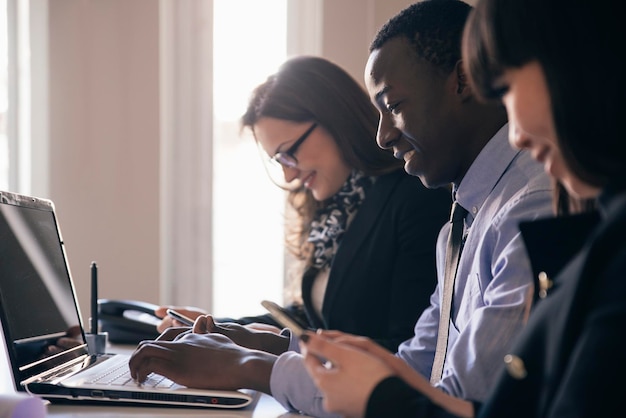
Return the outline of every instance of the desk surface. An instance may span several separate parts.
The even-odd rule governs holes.
[[[244,418],[282,418],[297,417],[302,418],[302,415],[289,413],[273,398],[265,394],[259,393],[257,398],[252,405],[240,410],[184,408],[101,405],[60,404],[52,403],[47,404],[47,417],[66,418],[90,417],[99,418],[141,418],[164,417],[172,418],[195,417]],[[10,372],[5,351],[4,341],[0,331],[0,393],[15,393],[10,376]],[[106,351],[115,352],[126,352],[133,347],[123,347],[113,346]]]

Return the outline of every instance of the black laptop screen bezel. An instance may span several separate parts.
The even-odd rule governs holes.
[[[16,390],[21,391],[26,390],[20,382],[29,380],[45,371],[77,358],[88,356],[88,352],[83,327],[64,244],[58,223],[53,202],[46,199],[0,191],[0,234],[11,240],[4,247],[4,251],[0,249],[0,315],[6,348]],[[5,217],[9,212],[24,219],[37,218],[45,224],[46,231],[34,231],[47,234],[44,240],[49,245],[40,245],[39,250],[45,251],[47,257],[55,257],[54,284],[59,285],[55,290],[57,297],[62,297],[64,306],[61,313],[49,308],[42,308],[41,304],[47,297],[51,307],[57,303],[51,295],[43,293],[27,296],[37,300],[10,300],[2,294],[8,293],[9,277],[14,275],[9,258],[16,253],[8,246],[19,245]],[[72,328],[71,344],[64,347],[56,353],[46,351],[52,344],[55,350],[60,348],[58,344],[54,344],[57,338],[67,336],[63,330],[57,329],[38,335],[20,335],[16,321],[25,321],[24,315],[17,319],[13,313],[17,308],[21,312],[32,312],[41,319],[48,315],[61,315],[66,324]],[[32,286],[46,287],[45,280],[40,273],[36,273],[29,279]],[[45,350],[41,353],[36,352],[36,357],[26,357],[24,347],[28,347],[26,351]],[[35,331],[39,323],[35,321],[28,324]],[[33,267],[31,272],[38,272]],[[37,237],[37,242],[42,241]]]

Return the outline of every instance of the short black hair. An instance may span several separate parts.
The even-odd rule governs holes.
[[[390,40],[400,37],[408,39],[413,46],[417,55],[447,73],[453,70],[456,64],[461,58],[461,43],[464,26],[472,7],[466,2],[459,0],[423,0],[409,6],[390,19],[378,32],[370,46],[370,53],[380,48]]]

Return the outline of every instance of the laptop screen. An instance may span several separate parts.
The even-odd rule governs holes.
[[[53,205],[51,201],[2,192],[0,206],[0,317],[15,379],[19,382],[59,364],[87,353],[62,241],[55,216]]]

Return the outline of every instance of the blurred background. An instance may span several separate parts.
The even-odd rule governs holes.
[[[90,262],[98,262],[101,298],[145,300],[152,303],[200,306],[217,315],[237,316],[262,313],[261,298],[282,302],[286,265],[283,249],[282,217],[284,209],[284,194],[268,180],[252,137],[239,131],[239,118],[244,112],[250,92],[290,56],[306,54],[323,56],[339,64],[362,83],[369,44],[380,26],[412,1],[391,0],[0,0],[0,189],[52,199],[56,205],[84,321],[89,318]]]

